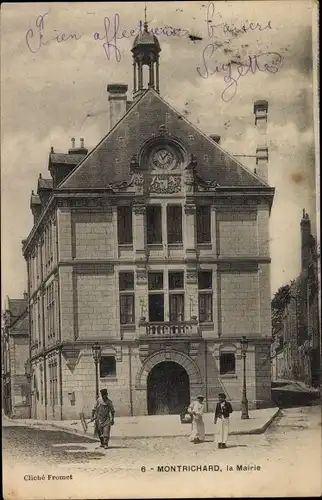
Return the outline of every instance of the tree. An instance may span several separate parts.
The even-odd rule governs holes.
[[[291,284],[287,284],[280,287],[275,294],[271,302],[272,321],[272,325],[273,337],[275,332],[280,328],[283,322],[283,315],[286,307],[289,303],[291,298]]]

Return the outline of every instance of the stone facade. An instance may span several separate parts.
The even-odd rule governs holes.
[[[7,298],[6,308],[3,317],[2,340],[2,396],[3,412],[12,418],[30,418],[29,384],[25,372],[25,364],[29,357],[29,326],[27,306],[28,304],[27,296],[23,299],[13,299]]]
[[[247,385],[250,407],[261,407],[270,403],[270,377],[269,358],[270,336],[269,285],[269,265],[266,248],[263,256],[258,252],[231,260],[231,255],[216,255],[215,239],[205,248],[189,241],[189,249],[200,255],[194,266],[186,262],[186,244],[179,245],[173,258],[169,257],[167,245],[162,245],[157,249],[145,247],[140,262],[136,263],[135,248],[141,243],[134,238],[133,245],[125,249],[117,244],[117,219],[103,212],[85,212],[73,207],[65,208],[62,216],[61,209],[57,209],[56,240],[58,244],[57,260],[45,275],[40,275],[40,290],[35,289],[30,300],[32,323],[32,347],[34,374],[32,381],[33,418],[63,419],[76,418],[82,411],[89,415],[95,392],[95,370],[91,349],[93,343],[99,340],[103,355],[116,357],[116,375],[100,378],[100,387],[107,387],[120,415],[145,414],[147,410],[146,376],[142,379],[141,372],[145,373],[161,359],[171,360],[183,366],[189,374],[191,397],[201,392],[206,394],[208,407],[212,408],[219,391],[224,391],[237,409],[240,405],[242,370],[239,337],[246,335],[250,342],[247,358]],[[161,270],[166,278],[168,271],[183,271],[185,275],[184,289],[186,320],[198,316],[198,269],[211,271],[212,277],[213,321],[198,325],[195,330],[181,339],[166,332],[158,339],[148,337],[139,325],[139,320],[146,312],[148,300],[148,272]],[[125,325],[120,324],[120,292],[118,284],[119,272],[134,272],[135,324]],[[258,235],[261,229],[248,224],[249,216],[246,210],[245,239],[249,248],[259,249]],[[225,351],[235,356],[235,373],[220,374],[220,353]],[[49,309],[46,305],[46,289],[53,283],[53,330],[49,336]],[[133,213],[134,235],[139,233],[141,225],[140,214]],[[169,287],[165,282],[164,291],[165,317],[169,314],[168,305]],[[234,213],[227,205],[226,220],[232,220],[232,233],[236,228]],[[238,218],[242,226],[243,206],[239,206]],[[258,225],[257,212],[253,209],[253,219]],[[103,235],[107,235],[105,251],[102,241]],[[30,282],[36,282],[36,268]],[[213,219],[217,215],[215,207],[211,211]],[[92,244],[97,236],[97,246]],[[255,237],[251,245],[248,240]],[[50,375],[56,369],[56,376]]]
[[[65,154],[50,153],[48,166],[53,179],[38,181],[37,194],[32,193],[31,206],[34,216],[34,226],[22,249],[28,266],[30,319],[31,323],[32,413],[35,418],[56,419],[77,418],[82,411],[88,417],[95,399],[96,383],[92,346],[96,342],[100,344],[99,388],[107,387],[119,415],[143,415],[149,413],[176,413],[201,391],[205,395],[208,411],[212,410],[219,392],[225,392],[236,410],[240,407],[242,380],[241,336],[246,335],[249,341],[247,357],[247,388],[250,408],[270,405],[270,382],[269,353],[271,332],[270,291],[269,218],[274,192],[257,174],[249,171],[211,139],[190,124],[159,96],[158,63],[155,78],[147,90],[142,89],[143,73],[140,65],[134,104],[123,106],[125,114],[89,155],[83,144]],[[108,87],[113,122],[116,115],[114,99],[123,102],[127,86],[117,84]],[[255,108],[255,115],[265,102],[262,114],[267,121],[267,102],[262,100]],[[141,40],[135,41],[135,58],[141,49]],[[150,79],[155,73],[150,58]],[[261,164],[261,172],[266,175],[267,165]]]
[[[310,386],[319,386],[321,377],[321,336],[319,316],[319,286],[318,261],[315,238],[311,235],[311,226],[309,217],[304,210],[301,225],[301,274],[291,283],[289,301],[285,307],[282,324],[278,332],[273,332],[274,340],[271,353],[272,363],[275,368],[273,372],[274,378],[299,380]]]

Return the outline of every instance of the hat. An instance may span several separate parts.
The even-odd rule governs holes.
[[[101,391],[100,389],[101,396],[107,396],[108,394],[108,393],[107,389],[102,389]]]
[[[224,393],[219,393],[218,396],[223,398],[226,399],[226,394]]]
[[[199,396],[198,394],[196,399],[205,399],[203,395],[199,394]]]

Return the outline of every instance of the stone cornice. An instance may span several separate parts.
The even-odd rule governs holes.
[[[49,346],[35,354],[30,358],[31,362],[39,358],[43,358],[49,354],[53,353],[55,351],[69,351],[75,348],[75,349],[87,347],[91,348],[94,343],[98,341],[102,348],[110,346],[133,346],[137,347],[139,344],[137,339],[131,339],[123,340],[118,337],[116,338],[97,338],[90,339],[67,341],[57,342],[56,344]],[[92,356],[92,353],[89,354]]]

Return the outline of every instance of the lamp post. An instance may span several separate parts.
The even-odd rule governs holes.
[[[246,388],[246,355],[248,347],[248,341],[246,337],[247,336],[243,336],[240,341],[242,358],[243,360],[243,388],[241,406],[241,419],[249,419],[248,408],[248,404]]]
[[[92,347],[93,358],[94,360],[95,366],[96,386],[96,397],[98,400],[99,396],[99,364],[101,357],[101,348],[98,342],[96,342]]]
[[[29,359],[25,362],[24,369],[25,367],[25,374],[28,384],[28,398],[29,414],[29,418],[31,418],[31,414],[32,410],[31,405],[32,401],[31,394],[31,377],[32,379],[31,370],[31,363]]]

